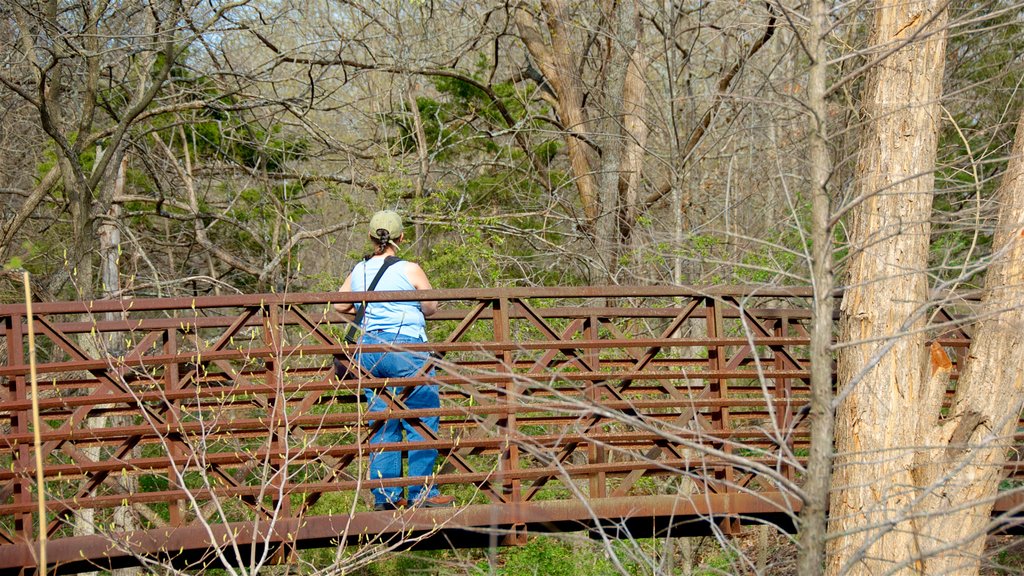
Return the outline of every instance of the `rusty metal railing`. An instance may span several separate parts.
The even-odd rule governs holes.
[[[368,512],[368,489],[433,481],[460,504],[444,518],[458,526],[502,526],[501,539],[515,542],[533,522],[562,523],[674,514],[681,494],[693,513],[726,527],[746,514],[793,512],[806,443],[803,407],[807,396],[809,289],[607,287],[439,290],[426,293],[288,294],[34,304],[47,517],[37,519],[24,305],[0,306],[6,357],[1,373],[0,425],[0,568],[31,561],[31,542],[45,529],[56,562],[72,572],[105,558],[150,554],[203,550],[225,525],[236,529],[221,534],[294,546],[320,545],[363,530],[385,531],[381,513]],[[385,382],[369,377],[340,381],[333,377],[332,358],[342,350],[346,319],[333,311],[332,303],[436,298],[442,309],[427,323],[432,342],[402,348],[431,355],[432,374]],[[374,444],[374,450],[438,449],[440,467],[433,478],[373,480],[366,473],[370,437],[385,419],[403,418],[427,438],[419,443]],[[404,392],[427,381],[442,386],[441,408],[410,410],[403,404]],[[384,412],[366,412],[362,391],[387,385],[399,390]],[[969,340],[963,331],[949,331],[940,341],[954,350],[965,350]],[[441,417],[437,435],[419,422],[428,415]]]

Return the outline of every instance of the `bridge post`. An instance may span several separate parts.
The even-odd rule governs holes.
[[[516,405],[520,400],[522,391],[512,375],[514,368],[514,360],[512,351],[508,346],[511,342],[510,317],[510,300],[506,295],[493,300],[493,325],[495,342],[503,345],[500,354],[499,370],[510,373],[503,386],[506,409],[498,427],[505,432],[505,441],[499,460],[499,480],[501,484],[501,492],[507,496],[509,504],[517,504],[522,502],[521,481],[512,476],[519,468],[519,447],[510,438],[517,427]],[[525,544],[525,527],[521,525],[512,525],[503,540],[503,544],[510,545]]]
[[[164,369],[164,389],[168,395],[166,400],[169,404],[166,415],[168,427],[172,432],[166,440],[169,445],[169,457],[172,461],[180,461],[184,454],[181,435],[172,431],[180,427],[181,419],[181,401],[175,398],[174,394],[180,387],[179,365],[174,359],[178,353],[177,328],[167,328],[163,334],[163,353],[170,359]],[[183,522],[183,512],[181,500],[173,499],[168,501],[169,521],[172,526],[180,526]],[[176,469],[176,465],[172,464],[167,467],[168,483],[168,490],[172,492],[186,488],[178,484]]]
[[[275,462],[273,457],[268,461],[268,470],[271,475],[269,485],[273,509],[279,518],[292,518],[291,498],[287,491],[289,480],[288,460],[286,455],[290,453],[288,444],[290,431],[288,408],[288,395],[285,390],[283,353],[286,335],[284,328],[283,306],[277,304],[267,304],[262,309],[264,342],[271,354],[265,363],[265,380],[268,392],[268,405],[270,409],[270,436],[267,447],[282,460]],[[283,540],[273,554],[270,561],[275,564],[282,564],[292,562],[296,549],[293,541]],[[257,507],[262,504],[257,501]]]
[[[784,408],[780,407],[775,412],[776,423],[775,421],[776,430],[783,431],[789,430],[793,424],[796,408],[793,404],[792,397],[792,379],[784,377],[776,377],[774,385],[774,399],[785,402]],[[784,315],[779,318],[774,331],[775,337],[788,337],[792,319],[788,315]],[[773,367],[777,372],[789,368],[784,355],[784,347],[773,347]],[[795,468],[783,460],[781,471],[789,480],[795,479]],[[780,454],[793,453],[794,443],[792,434],[785,434],[787,450],[783,450],[779,446]]]
[[[731,428],[729,408],[723,404],[728,398],[728,380],[720,374],[726,363],[726,349],[718,340],[725,336],[725,330],[722,306],[716,298],[710,296],[705,298],[706,312],[706,329],[709,342],[707,349],[708,370],[714,375],[708,379],[710,397],[720,402],[711,410],[711,419],[713,431],[724,436]],[[724,491],[729,491],[734,484],[734,471],[732,465],[725,465],[722,470],[715,470],[714,475],[716,480],[724,481]],[[722,444],[721,449],[728,453],[732,452],[731,444],[727,442]],[[721,482],[717,482],[716,491],[723,492]]]
[[[600,470],[590,476],[590,489],[589,494],[590,498],[603,498],[607,496],[607,483],[606,472]],[[590,464],[600,464],[606,462],[606,448],[598,442],[590,441],[588,445],[588,459]],[[590,315],[586,320],[583,330],[586,339],[596,341],[599,337],[599,318],[595,315]],[[590,348],[586,350],[587,364],[593,372],[600,372],[600,350],[596,348]],[[586,392],[588,402],[593,402],[595,406],[600,404],[602,387],[589,385]]]
[[[288,430],[287,397],[282,388],[283,383],[277,377],[281,366],[284,333],[282,329],[281,307],[275,304],[264,305],[262,310],[264,343],[272,353],[265,363],[265,375],[270,413],[270,432],[268,446],[275,454],[287,454]],[[275,511],[279,509],[281,517],[291,516],[290,499],[286,494],[282,499],[276,496],[287,485],[288,477],[287,462],[280,463],[271,461],[269,465],[271,475],[270,489],[273,494],[272,498]]]
[[[13,455],[14,460],[12,464],[16,477],[13,483],[13,500],[15,505],[25,505],[26,509],[33,504],[30,480],[32,476],[29,470],[32,460],[28,443],[21,441]],[[8,367],[26,367],[24,343],[23,316],[15,314],[6,317],[5,331],[7,345]],[[34,542],[33,516],[31,512],[14,513],[14,533],[26,542]],[[11,393],[11,399],[15,401],[28,401],[26,377],[21,373],[8,380],[8,387]],[[10,425],[12,431],[22,437],[27,437],[29,433],[27,414],[22,410],[11,410],[10,415]],[[45,519],[40,519],[41,530],[45,528]]]

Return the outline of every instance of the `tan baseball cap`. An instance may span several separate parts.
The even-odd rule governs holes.
[[[402,219],[397,212],[389,210],[383,210],[376,213],[372,216],[369,226],[369,235],[373,238],[378,239],[377,231],[381,229],[387,230],[391,239],[397,239],[403,232]]]

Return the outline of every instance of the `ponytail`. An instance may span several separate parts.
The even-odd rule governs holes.
[[[385,251],[389,244],[393,244],[390,233],[387,229],[382,228],[376,230],[375,233],[370,236],[374,244],[374,252],[366,256],[365,259],[369,259],[370,257],[382,255]]]

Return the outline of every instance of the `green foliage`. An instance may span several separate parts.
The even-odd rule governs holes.
[[[487,550],[465,550],[457,552],[445,551],[404,553],[374,564],[356,572],[359,576],[401,576],[409,574],[450,574],[453,565],[473,576],[573,576],[580,574],[599,576],[616,576],[620,574],[609,559],[601,543],[586,541],[569,542],[551,537],[531,537],[525,546],[500,548],[496,552],[493,565]],[[628,573],[639,575],[647,573],[635,565],[627,564]]]
[[[405,199],[411,197],[414,185],[410,178],[396,174],[396,166],[386,165],[381,167],[382,173],[374,177],[374,182],[379,191],[378,197],[381,206],[391,206],[395,204],[400,203]],[[367,222],[373,210],[368,210],[366,216]]]
[[[508,550],[503,556],[504,564],[496,573],[503,576],[529,576],[533,575],[558,576],[574,576],[578,574],[593,574],[610,573],[610,562],[605,566],[595,566],[591,558],[563,542],[554,538],[533,538],[524,546]],[[586,570],[583,564],[590,564]]]
[[[500,225],[507,224],[509,220],[478,216],[479,210],[489,204],[508,183],[493,175],[483,175],[458,188],[452,187],[439,191],[421,204],[419,210],[430,213],[447,213],[443,223],[427,227],[425,234],[430,243],[430,250],[423,265],[434,286],[446,288],[460,288],[501,285],[515,280],[515,270],[507,270],[503,264],[503,257],[516,253],[517,247],[510,245],[508,238],[492,231]],[[466,204],[466,209],[457,212],[451,208]]]
[[[481,151],[494,154],[502,148],[495,139],[474,137],[478,129],[471,120],[478,120],[486,126],[504,127],[505,123],[494,101],[482,90],[473,84],[460,78],[438,77],[432,82],[439,93],[438,99],[421,96],[416,98],[416,111],[419,117],[430,156],[437,161],[443,162],[464,154]],[[401,153],[414,154],[418,147],[415,118],[411,112],[389,115],[389,121],[398,134],[391,144]]]
[[[749,251],[742,255],[736,274],[739,281],[746,283],[766,283],[781,284],[787,273],[793,272],[798,263],[797,250],[803,249],[798,244],[799,236],[795,234],[781,234],[773,242],[759,245],[757,250]]]
[[[711,256],[715,248],[725,243],[722,239],[715,236],[707,235],[695,235],[690,238],[690,244],[689,248],[697,257],[706,258]]]
[[[461,288],[497,285],[500,277],[500,271],[497,261],[498,248],[503,244],[502,238],[484,234],[481,229],[464,226],[454,234],[443,234],[432,246],[429,260],[424,265],[433,285],[448,288]]]
[[[533,126],[537,121],[523,121],[532,115],[513,82],[506,82],[487,85],[487,91],[480,87],[486,84],[491,64],[486,54],[480,53],[473,70],[460,77],[438,75],[431,79],[436,95],[417,97],[415,104],[430,157],[436,162],[445,162],[474,155],[501,156],[523,160],[523,153],[509,138],[495,137],[495,131],[520,130]],[[396,153],[415,154],[419,146],[416,135],[416,120],[412,111],[401,111],[387,115],[387,120],[396,132],[390,143]],[[538,145],[532,151],[542,163],[550,163],[560,148],[559,142],[552,140]]]
[[[1024,573],[1024,547],[1018,538],[1011,537],[1007,539],[1007,547],[999,550],[994,559],[993,573],[998,574],[1015,575]],[[988,573],[985,570],[981,573]]]
[[[535,147],[533,151],[534,154],[541,163],[547,166],[551,164],[554,159],[563,147],[563,143],[561,141],[553,140],[549,140]]]
[[[308,142],[302,138],[285,137],[281,135],[281,125],[275,125],[268,129],[264,129],[255,124],[250,123],[238,115],[228,115],[218,111],[208,109],[201,115],[201,119],[190,126],[190,139],[191,153],[197,156],[210,157],[218,157],[245,168],[265,170],[271,172],[281,171],[288,162],[302,157],[309,150]]]
[[[55,274],[75,274],[75,269],[68,263],[67,244],[70,234],[70,224],[65,220],[35,229],[31,234],[22,236],[9,249],[8,261],[4,264],[6,269],[26,269],[32,276],[33,292],[39,297],[65,299],[75,299],[78,295],[72,283],[64,283],[48,296],[44,296],[43,288],[54,290],[48,279]],[[24,302],[24,293],[20,274],[0,276],[0,302]],[[54,193],[55,198],[60,194]]]
[[[185,135],[189,153],[196,157],[221,159],[229,163],[249,169],[257,169],[272,172],[281,170],[289,162],[303,157],[309,149],[309,143],[305,138],[282,135],[282,125],[275,124],[265,127],[233,110],[240,105],[238,97],[230,93],[225,94],[215,78],[194,73],[193,69],[176,62],[171,73],[175,79],[176,91],[182,95],[182,103],[199,102],[203,104],[195,116],[190,119]],[[178,134],[181,117],[169,114],[156,117],[153,122],[158,127],[166,127],[159,133],[164,142],[172,142]],[[163,54],[159,53],[153,70],[157,72],[163,65]],[[179,62],[185,61],[184,56]]]
[[[438,92],[450,98],[455,107],[464,112],[471,112],[479,116],[491,125],[504,127],[508,126],[498,107],[498,101],[515,120],[524,116],[526,112],[525,106],[517,96],[515,85],[510,82],[499,83],[490,87],[492,92],[497,98],[497,102],[488,94],[473,84],[460,78],[444,77],[436,77],[433,83]],[[481,81],[485,70],[489,65],[486,55],[481,55],[477,63],[477,71],[472,75],[473,80]]]
[[[739,556],[738,552],[732,549],[728,549],[706,557],[699,569],[695,571],[695,575],[700,576],[720,576],[724,575],[735,574]]]
[[[425,240],[430,244],[430,252],[424,264],[435,286],[448,288],[527,284],[571,285],[581,283],[580,278],[566,267],[553,266],[547,248],[563,244],[565,231],[548,219],[545,190],[526,172],[490,168],[456,184],[437,189],[429,196],[409,206],[414,213],[437,214],[441,223],[426,227]],[[508,213],[510,204],[516,207],[512,215]]]

